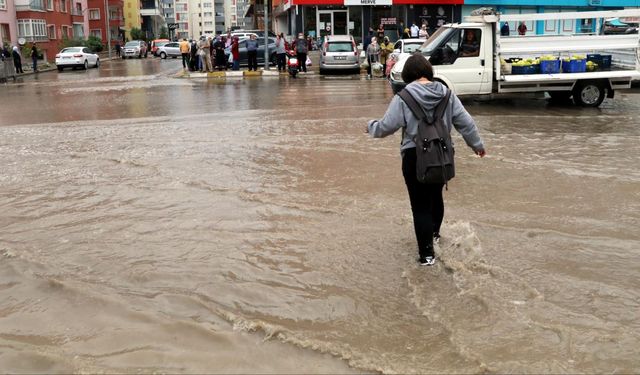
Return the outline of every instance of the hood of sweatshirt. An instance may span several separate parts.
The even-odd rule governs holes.
[[[415,81],[406,86],[405,88],[422,107],[429,112],[432,112],[439,102],[445,95],[445,87],[442,83],[435,81],[425,84],[419,83]]]

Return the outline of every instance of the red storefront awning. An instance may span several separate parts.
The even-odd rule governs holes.
[[[460,5],[464,5],[464,0],[440,0],[436,1],[432,0],[392,0],[392,5]],[[292,5],[345,5],[345,0],[289,0]],[[362,6],[385,5],[389,5],[389,1],[379,0],[361,0]],[[349,5],[354,5],[352,0]]]

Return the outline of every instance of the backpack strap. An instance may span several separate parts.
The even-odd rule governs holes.
[[[423,108],[414,98],[407,90],[402,90],[397,94],[407,105],[418,120],[427,122],[427,115]],[[445,88],[446,93],[444,97],[439,101],[435,108],[433,122],[437,118],[441,118],[443,115],[449,101],[451,91]]]

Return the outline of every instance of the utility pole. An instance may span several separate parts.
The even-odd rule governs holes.
[[[105,30],[107,38],[107,42],[108,56],[111,61],[112,56],[111,45],[110,24],[109,15],[108,0],[104,0],[105,8],[105,16],[106,28]]]
[[[264,2],[264,23],[263,21],[264,27],[264,37],[265,41],[264,58],[265,64],[264,69],[265,71],[269,70],[269,45],[268,22],[268,0],[263,0]]]

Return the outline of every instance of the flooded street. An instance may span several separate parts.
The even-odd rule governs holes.
[[[22,373],[117,372],[214,373],[479,373],[640,373],[640,293],[637,282],[640,266],[640,93],[618,92],[598,109],[552,105],[541,99],[463,102],[478,124],[489,154],[483,160],[473,155],[456,132],[457,175],[445,193],[446,213],[436,267],[419,267],[409,202],[400,168],[399,136],[372,140],[362,132],[368,118],[381,117],[393,95],[385,81],[307,78],[226,81],[174,79],[180,61],[150,59],[107,62],[99,70],[44,73],[0,88],[0,358],[0,372]]]

